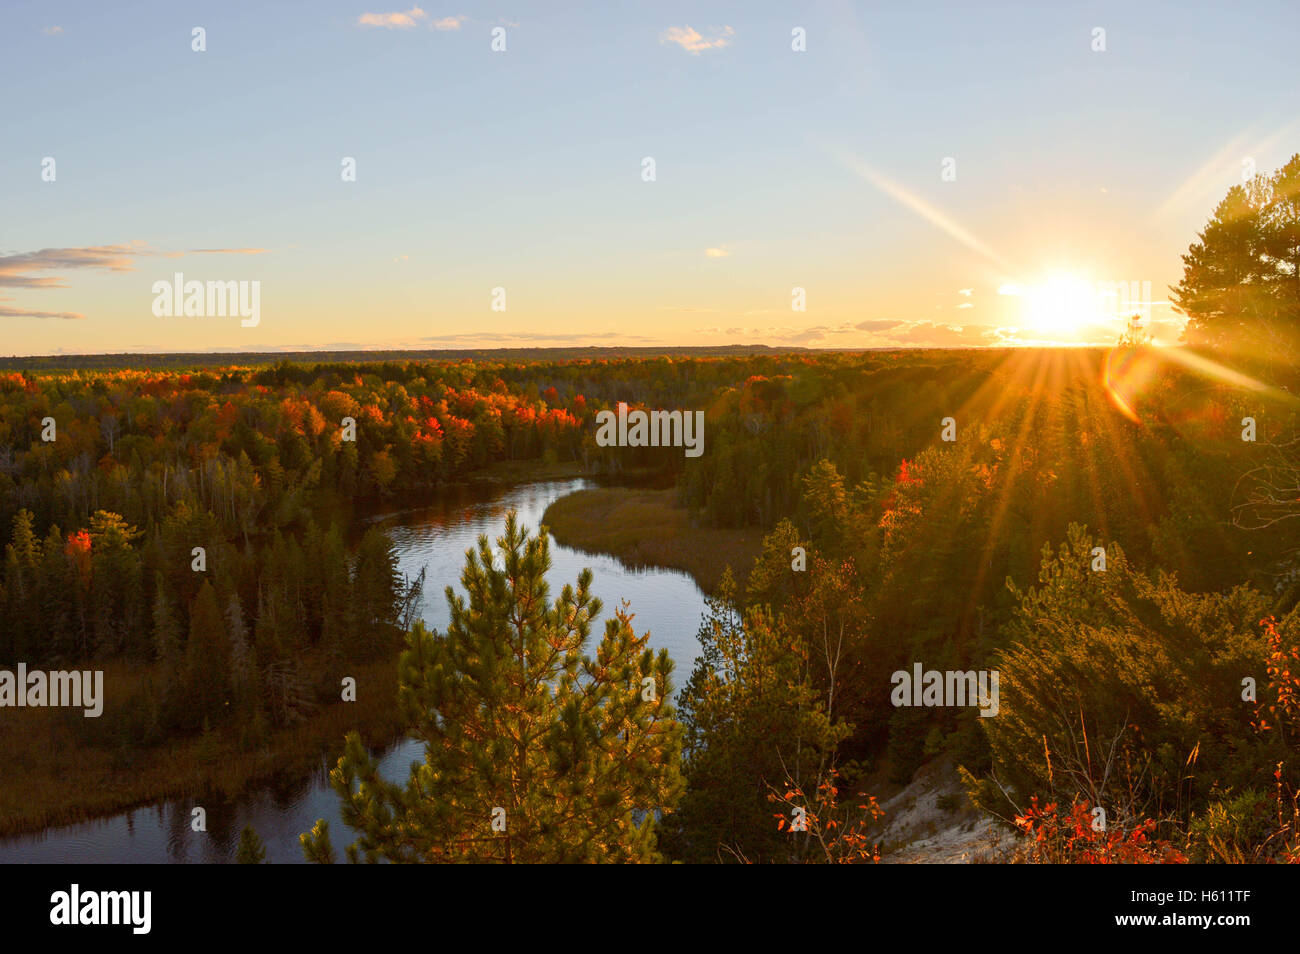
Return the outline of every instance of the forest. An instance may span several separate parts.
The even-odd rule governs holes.
[[[1112,348],[938,350],[306,361],[166,369],[39,368],[0,374],[1,666],[119,666],[139,677],[94,720],[74,720],[78,743],[136,765],[178,738],[201,737],[235,752],[267,751],[277,730],[311,723],[338,701],[340,680],[360,662],[394,665],[388,719],[426,744],[405,785],[380,778],[370,747],[391,740],[350,732],[332,777],[352,833],[351,861],[880,861],[872,780],[904,781],[940,755],[957,760],[969,802],[1023,836],[1021,859],[1042,862],[1300,862],[1300,534],[1300,269],[1300,248],[1277,207],[1300,196],[1300,156],[1273,176],[1231,191],[1188,253],[1175,300],[1190,320],[1181,348],[1154,347],[1137,325]],[[612,482],[654,474],[698,528],[750,528],[764,535],[759,558],[721,573],[698,633],[703,655],[685,674],[617,609],[594,639],[590,571],[551,596],[547,534],[506,521],[496,548],[484,538],[457,581],[402,578],[389,539],[353,519],[363,504],[417,499],[505,464],[563,467]],[[1001,706],[993,719],[970,707],[897,707],[890,674],[914,667],[1000,672]],[[707,451],[600,445],[596,420],[618,406],[703,412]],[[430,632],[414,610],[426,581],[447,587],[451,627]],[[308,859],[336,858],[325,824],[302,837]],[[0,825],[13,832],[50,819],[5,805]]]

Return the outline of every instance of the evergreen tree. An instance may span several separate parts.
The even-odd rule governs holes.
[[[327,653],[334,662],[350,658],[351,645],[349,620],[353,619],[352,600],[352,587],[346,550],[338,524],[333,524],[321,542],[320,569],[322,617],[320,639]]]
[[[1295,226],[1300,214],[1300,153],[1271,175],[1259,175],[1246,184],[1233,186],[1183,258],[1184,275],[1172,296],[1178,310],[1190,317],[1184,335],[1185,341],[1247,359],[1274,364],[1286,378],[1293,380],[1300,350],[1300,233]]]
[[[150,654],[147,631],[143,625],[144,602],[142,584],[142,560],[132,545],[141,534],[118,514],[98,510],[92,517],[89,531],[91,546],[91,591],[90,595],[97,652],[106,655],[129,653],[139,659]]]
[[[37,574],[41,628],[45,631],[42,641],[42,655],[47,658],[66,661],[71,660],[75,653],[73,626],[75,583],[70,563],[64,551],[64,540],[58,526],[51,527],[41,548],[41,560]]]
[[[1216,788],[1267,784],[1278,761],[1287,761],[1285,779],[1295,784],[1287,747],[1250,730],[1255,708],[1242,700],[1242,676],[1265,681],[1267,644],[1256,629],[1267,610],[1267,598],[1243,585],[1224,593],[1198,594],[1183,592],[1173,577],[1162,572],[1148,576],[1132,566],[1117,543],[1106,546],[1106,571],[1092,571],[1094,540],[1082,526],[1074,524],[1057,552],[1044,545],[1038,586],[1022,592],[1008,582],[1019,608],[1003,634],[1008,645],[997,660],[1001,700],[998,717],[979,720],[992,749],[994,779],[966,781],[975,803],[1005,817],[1026,810],[1031,795],[1065,804],[1077,798],[1104,805],[1113,820],[1181,815],[1202,806]]]
[[[174,607],[167,591],[167,584],[162,574],[156,574],[152,615],[155,655],[161,669],[162,709],[169,714],[168,721],[172,721],[182,688],[181,683],[184,665],[185,647],[184,633],[175,613]]]
[[[496,554],[485,535],[470,552],[461,579],[469,601],[446,588],[452,623],[442,636],[415,624],[401,659],[399,702],[425,748],[425,763],[414,765],[406,787],[384,781],[355,732],[330,780],[343,801],[343,819],[360,834],[348,851],[349,860],[517,862],[655,861],[657,814],[672,810],[682,790],[679,772],[680,732],[669,700],[672,663],[663,649],[657,656],[633,630],[628,612],[617,610],[592,656],[586,655],[591,620],[600,613],[600,602],[590,595],[591,572],[587,570],[552,603],[544,576],[551,564],[546,531],[531,538],[510,513]],[[321,861],[329,854],[324,821],[302,838],[308,859]]]
[[[227,604],[225,620],[230,649],[230,674],[232,687],[238,690],[242,689],[249,681],[252,660],[247,627],[244,620],[243,613],[238,594],[233,591]]]
[[[357,552],[352,589],[352,609],[353,613],[351,638],[345,650],[350,659],[372,658],[398,646],[401,633],[397,625],[397,609],[402,603],[403,582],[397,567],[396,553],[389,538],[380,530],[371,527],[364,536]]]
[[[186,645],[184,702],[188,718],[184,721],[191,726],[207,721],[216,723],[230,701],[230,647],[214,589],[208,581],[203,582],[191,610],[189,638]]]
[[[40,554],[39,542],[33,530],[34,514],[23,508],[14,517],[11,541],[6,548],[4,571],[6,601],[4,606],[5,624],[0,630],[5,631],[4,643],[0,643],[0,650],[5,660],[24,661],[33,660],[37,647],[39,621],[35,613],[36,581],[36,569]]]
[[[699,634],[702,651],[681,698],[684,733],[684,760],[687,788],[671,844],[674,855],[694,862],[744,859],[752,862],[803,860],[811,846],[807,838],[777,829],[771,797],[795,791],[801,796],[790,803],[814,811],[806,799],[832,778],[836,745],[850,732],[847,724],[832,720],[811,680],[811,661],[805,641],[778,623],[764,607],[741,612],[735,601],[735,583],[727,570],[715,596],[707,600],[708,610]]]
[[[236,855],[236,864],[262,864],[266,863],[265,849],[262,841],[252,826],[246,826],[242,831]]]

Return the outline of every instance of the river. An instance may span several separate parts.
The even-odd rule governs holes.
[[[329,786],[326,774],[337,758],[325,759],[311,775],[252,789],[233,801],[172,800],[94,821],[0,841],[0,863],[231,863],[244,825],[252,825],[265,843],[268,862],[303,863],[299,834],[310,829],[320,817],[329,821],[333,843],[339,852],[354,839],[341,819],[338,797]],[[389,533],[397,549],[401,571],[411,577],[428,568],[421,614],[428,625],[442,631],[449,621],[443,588],[450,583],[458,589],[465,553],[483,532],[493,541],[503,532],[505,513],[514,508],[525,526],[535,531],[548,504],[591,484],[583,479],[528,484],[495,491],[467,490],[445,492],[433,505],[368,518]],[[594,575],[592,590],[604,603],[603,621],[622,600],[628,600],[637,632],[649,630],[651,646],[667,648],[676,665],[673,680],[677,689],[684,685],[699,651],[696,635],[704,608],[704,596],[687,573],[670,570],[631,570],[610,556],[586,554],[551,541],[552,568],[548,577],[554,599],[564,582],[574,583],[581,568],[590,566]],[[391,781],[406,781],[411,763],[423,759],[422,746],[412,740],[402,740],[383,752],[380,772]],[[197,833],[190,829],[191,809],[200,803],[206,810],[207,832]],[[602,621],[592,625],[590,653],[603,630]]]

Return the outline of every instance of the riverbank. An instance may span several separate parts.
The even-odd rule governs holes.
[[[332,764],[342,752],[344,735],[355,729],[370,747],[387,744],[400,737],[406,729],[397,704],[397,657],[356,666],[357,702],[326,705],[302,725],[273,732],[266,746],[253,750],[242,750],[231,733],[220,730],[205,735],[170,739],[155,747],[132,749],[86,743],[73,720],[83,715],[51,707],[6,709],[0,724],[0,749],[4,760],[3,783],[0,787],[0,838],[36,832],[52,827],[79,823],[169,799],[202,797],[213,793],[230,799],[255,785],[310,773],[325,757]],[[106,699],[130,699],[146,685],[153,667],[133,668],[121,662],[104,666],[104,687]]]
[[[714,593],[726,566],[730,566],[738,583],[743,584],[761,548],[762,532],[755,529],[733,530],[698,526],[689,510],[676,504],[676,491],[620,487],[600,487],[578,491],[553,502],[546,510],[542,520],[558,543],[584,551],[609,554],[631,567],[662,567],[683,570],[691,576],[705,593]]]

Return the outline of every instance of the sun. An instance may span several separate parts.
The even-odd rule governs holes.
[[[1080,337],[1086,328],[1103,321],[1104,317],[1100,299],[1094,284],[1076,275],[1058,274],[1021,290],[1022,318],[1028,329],[1044,335],[1063,337]]]

